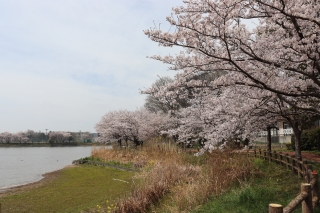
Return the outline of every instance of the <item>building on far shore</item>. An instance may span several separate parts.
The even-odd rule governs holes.
[[[289,123],[285,120],[279,120],[275,126],[275,128],[272,128],[271,131],[271,142],[274,143],[290,143],[291,141],[291,137],[294,133],[293,134],[293,130]],[[253,140],[256,142],[263,142],[267,143],[267,131],[263,131],[259,132],[257,137]],[[314,122],[314,126],[320,126],[320,120],[318,120]]]

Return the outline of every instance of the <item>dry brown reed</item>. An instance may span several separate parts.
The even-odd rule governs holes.
[[[178,148],[176,146],[164,143],[155,143],[153,144],[149,142],[144,147],[132,148],[123,148],[115,147],[112,149],[102,147],[98,149],[95,148],[91,153],[92,156],[99,158],[104,161],[117,161],[121,163],[129,163],[131,162],[138,166],[145,166],[151,161],[155,162],[161,160],[161,159],[176,158],[179,156],[176,154],[182,151]]]
[[[161,143],[156,143],[137,149],[97,149],[92,152],[92,155],[106,161],[118,161],[122,163],[132,162],[143,167],[142,171],[136,174],[137,181],[130,194],[117,201],[117,212],[124,212],[128,213],[135,212],[148,212],[153,205],[157,205],[157,208],[163,209],[167,212],[187,212],[206,202],[210,196],[216,196],[220,195],[230,188],[233,184],[242,182],[251,177],[256,172],[252,163],[247,157],[235,153],[227,152],[219,152],[208,153],[200,158],[205,159],[199,164],[199,157],[191,156],[182,151],[175,146]],[[158,202],[167,194],[165,205]]]
[[[175,203],[174,208],[169,212],[187,212],[208,201],[209,197],[214,196],[218,196],[227,191],[233,185],[237,183],[241,183],[255,174],[255,169],[252,163],[248,158],[233,153],[216,152],[207,155],[207,159],[206,163],[202,167],[202,171],[193,181],[189,182],[185,182],[181,185],[175,188],[171,196],[172,198],[172,203]]]
[[[124,212],[128,213],[139,212],[147,212],[152,204],[159,202],[171,189],[175,184],[179,184],[179,182],[184,181],[190,178],[196,177],[200,171],[200,168],[195,167],[191,165],[187,166],[182,165],[172,162],[165,161],[163,162],[159,162],[153,166],[153,168],[149,171],[143,171],[144,177],[142,182],[134,187],[130,196],[126,198],[119,200],[117,204],[118,208],[118,212]]]

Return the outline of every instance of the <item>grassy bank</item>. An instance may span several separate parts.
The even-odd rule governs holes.
[[[106,167],[83,165],[79,167],[63,170],[57,174],[57,178],[47,181],[45,184],[20,193],[0,198],[3,212],[127,212],[164,212],[168,213],[185,212],[202,213],[209,212],[236,213],[247,212],[251,213],[262,212],[268,212],[268,203],[279,203],[285,206],[300,192],[300,183],[305,182],[284,167],[258,159],[253,160],[243,155],[231,152],[213,152],[197,157],[181,151],[176,147],[163,144],[158,144],[136,149],[112,149],[101,148],[92,150],[92,157],[83,160],[102,162],[106,165],[128,169],[139,170],[135,172],[122,171]]]
[[[0,202],[2,207],[2,212],[9,213],[37,212],[41,213],[46,212],[79,212],[84,211],[88,212],[97,210],[102,207],[107,207],[114,203],[114,200],[120,195],[129,190],[132,182],[131,178],[133,174],[132,172],[123,171],[105,167],[91,166],[80,166],[57,171],[54,178],[50,178],[42,184],[21,192],[0,198]]]
[[[209,202],[193,211],[193,213],[220,212],[219,213],[258,213],[268,212],[268,203],[279,203],[285,207],[294,197],[300,193],[300,183],[306,182],[304,180],[299,178],[289,170],[276,164],[267,162],[260,159],[255,159],[254,164],[258,167],[261,172],[260,176],[251,181],[244,183],[240,186],[236,187],[219,197],[212,197]],[[294,211],[295,213],[301,212],[301,207]],[[318,208],[315,212],[320,212]]]
[[[130,162],[134,165],[141,165],[142,171],[134,177],[138,180],[129,194],[117,200],[118,212],[164,212],[168,213],[185,212],[203,213],[208,212],[236,213],[245,212],[253,213],[260,212],[268,212],[268,207],[269,203],[279,203],[285,206],[300,193],[300,184],[306,181],[303,179],[299,179],[297,175],[277,164],[266,162],[260,159],[250,159],[244,156],[230,152],[218,152],[208,153],[200,157],[197,157],[181,152],[177,149],[163,148],[158,146],[154,147],[150,146],[139,150],[109,150],[101,149],[93,151],[93,155],[105,161],[115,160],[124,163]],[[294,211],[301,212],[301,208]],[[318,208],[315,212],[320,212]]]
[[[131,162],[133,166],[140,167],[141,171],[134,176],[136,180],[130,193],[117,200],[118,212],[188,212],[207,202],[211,196],[217,196],[222,194],[232,187],[253,178],[258,172],[255,168],[253,163],[246,157],[235,153],[227,152],[216,152],[198,157],[183,152],[175,147],[166,146],[166,144],[159,144],[155,146],[147,146],[134,150],[117,149],[111,150],[101,148],[93,151],[93,156],[104,161],[117,161],[126,164]]]

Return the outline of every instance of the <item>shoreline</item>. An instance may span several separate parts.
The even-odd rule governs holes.
[[[19,147],[70,147],[89,146],[103,146],[107,144],[103,144],[94,142],[79,142],[61,143],[49,143],[39,142],[36,142],[32,143],[0,143],[0,147],[4,148]]]
[[[59,177],[59,176],[63,170],[70,168],[77,167],[77,165],[73,165],[71,164],[61,169],[50,172],[43,174],[41,179],[37,181],[31,182],[26,184],[14,186],[6,188],[0,189],[0,198],[8,196],[22,193],[31,189],[37,188],[42,186],[47,183],[52,181]]]

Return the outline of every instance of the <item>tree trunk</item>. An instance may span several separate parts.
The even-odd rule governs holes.
[[[175,143],[176,142],[178,141],[178,137],[180,136],[177,135],[173,135],[172,137]]]
[[[300,160],[302,159],[301,150],[301,132],[303,132],[299,129],[298,124],[298,122],[294,122],[292,126],[293,132],[294,132],[295,140],[295,157]]]
[[[136,147],[141,146],[142,146],[142,141],[138,140],[140,139],[134,138],[134,141],[133,141]]]
[[[317,138],[318,144],[318,150],[320,150],[320,132],[318,132],[318,140]]]
[[[267,128],[267,151],[270,152],[271,152],[271,128],[269,125]]]

